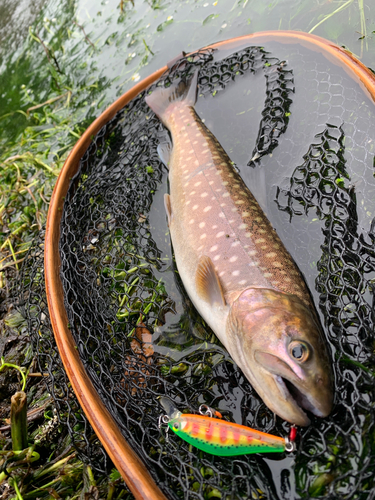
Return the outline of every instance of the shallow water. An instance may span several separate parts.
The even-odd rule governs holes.
[[[259,31],[284,29],[299,30],[316,34],[348,48],[367,65],[373,65],[375,46],[372,33],[375,29],[374,1],[336,3],[305,0],[275,0],[268,2],[253,0],[182,1],[177,3],[163,0],[124,1],[124,11],[120,11],[119,0],[20,0],[13,2],[3,1],[1,7],[5,13],[0,18],[0,117],[9,112],[29,107],[30,98],[36,103],[42,102],[50,88],[50,74],[47,61],[43,48],[36,41],[28,44],[25,51],[21,45],[27,34],[28,24],[37,18],[32,31],[39,34],[48,47],[52,47],[62,72],[68,72],[72,91],[95,85],[98,92],[85,93],[88,99],[81,99],[79,118],[96,116],[117,97],[138,81],[164,65],[183,51],[192,51],[215,42]],[[8,122],[3,122],[0,137],[6,140],[13,139],[26,125],[26,121],[17,115]],[[362,39],[365,29],[368,36]]]

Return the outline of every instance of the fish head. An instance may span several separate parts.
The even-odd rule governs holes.
[[[227,333],[236,355],[235,360],[267,406],[275,413],[287,421],[300,426],[309,425],[310,420],[304,410],[307,410],[320,417],[325,417],[331,412],[333,401],[333,377],[327,349],[315,313],[311,310],[296,296],[271,289],[253,288],[244,290],[231,306],[226,325]]]

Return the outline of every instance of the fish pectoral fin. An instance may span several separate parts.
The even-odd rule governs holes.
[[[225,306],[226,302],[220,280],[214,267],[212,260],[207,256],[201,256],[198,263],[198,267],[196,273],[196,284],[198,295],[204,300],[212,304],[216,303]]]
[[[157,148],[158,154],[161,160],[165,166],[169,169],[169,165],[171,157],[172,148],[172,144],[170,142],[166,142],[164,143],[160,143]]]
[[[168,226],[170,226],[171,221],[172,217],[172,210],[171,206],[170,195],[166,193],[165,195],[164,193],[164,204],[167,215],[168,222]]]

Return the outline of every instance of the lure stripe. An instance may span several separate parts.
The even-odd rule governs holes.
[[[200,415],[186,414],[181,414],[175,418],[171,419],[168,425],[179,437],[201,450],[214,455],[225,456],[231,456],[254,453],[264,452],[268,453],[285,451],[285,439],[255,430],[248,427],[209,417]]]

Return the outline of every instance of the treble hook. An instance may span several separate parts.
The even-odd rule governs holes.
[[[160,415],[158,421],[158,428],[161,430],[163,424],[167,425],[166,426],[165,436],[166,442],[167,443],[169,443],[169,436],[168,431],[169,433],[169,428],[168,424],[170,420],[169,416],[167,415]]]

